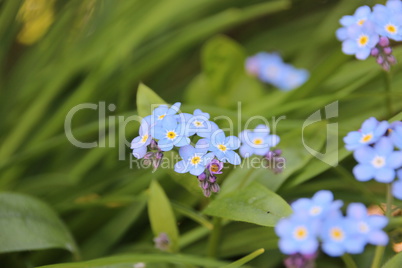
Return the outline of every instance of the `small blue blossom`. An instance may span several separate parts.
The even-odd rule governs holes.
[[[154,119],[153,125],[159,125],[163,120],[166,116],[170,115],[174,115],[179,111],[181,104],[180,102],[177,102],[170,107],[169,107],[166,105],[161,105],[154,109],[154,110],[152,113],[153,121]]]
[[[322,250],[327,254],[332,257],[337,257],[342,255],[346,252],[356,254],[361,252],[361,245],[360,241],[356,241],[352,235],[353,231],[350,225],[348,220],[341,216],[337,216],[333,217],[330,217],[325,220],[322,227],[320,236],[322,240]]]
[[[177,115],[179,122],[184,122],[186,126],[185,128],[188,136],[191,136],[196,134],[201,137],[205,137],[209,136],[213,129],[214,131],[215,129],[215,125],[217,130],[218,127],[213,122],[209,121],[210,115],[207,113],[202,112],[202,110],[198,109],[194,110],[194,111],[192,115],[187,113],[182,113],[178,115]]]
[[[271,54],[267,53],[267,55],[261,59],[260,65],[259,76],[260,79],[265,82],[275,85],[279,84],[279,81],[281,81],[283,76],[282,68],[284,64],[282,58],[277,53],[273,53]]]
[[[148,117],[143,118],[139,129],[139,136],[133,139],[131,143],[131,147],[129,148],[133,149],[133,153],[132,151],[133,156],[139,159],[143,158],[147,152],[147,148],[150,143],[151,143],[152,137],[150,133],[151,131],[151,116],[146,116]]]
[[[245,130],[241,132],[239,136],[242,144],[239,150],[241,157],[248,157],[254,154],[262,156],[268,153],[271,147],[275,146],[279,143],[280,139],[277,135],[269,135],[270,131],[269,127],[265,125],[258,125],[253,131],[249,130]]]
[[[234,151],[240,147],[240,141],[236,136],[231,136],[225,137],[224,131],[220,130],[214,132],[209,142],[209,150],[214,153],[218,160],[224,162],[228,162],[234,165],[239,165],[241,162],[240,156]]]
[[[374,245],[379,245],[383,246],[387,245],[389,239],[386,233],[382,229],[388,224],[388,220],[385,216],[379,215],[368,215],[367,209],[363,204],[359,203],[350,203],[347,209],[347,218],[349,221],[349,226],[352,227],[353,239],[358,243],[360,243],[360,249],[359,253],[363,252],[364,248],[367,243]]]
[[[190,139],[185,136],[185,128],[184,130],[185,125],[178,123],[174,115],[169,115],[163,118],[161,123],[155,126],[153,130],[155,138],[159,140],[158,143],[159,148],[163,151],[167,151],[172,150],[173,146],[180,147],[190,144]]]
[[[380,35],[385,36],[396,41],[402,41],[402,2],[398,0],[390,0],[386,2],[386,6],[378,4],[374,6],[373,11],[372,17],[372,21],[376,24],[376,30]]]
[[[370,21],[365,21],[363,25],[352,25],[347,28],[347,38],[343,40],[342,46],[342,50],[345,54],[350,55],[355,55],[357,59],[362,60],[366,59],[370,55],[371,51],[377,44],[379,40],[379,36],[375,29],[374,24]]]
[[[281,71],[283,72],[282,77],[282,79],[280,80],[276,86],[281,89],[286,91],[294,89],[299,87],[303,84],[308,80],[310,75],[308,71],[304,69],[298,69],[293,66],[288,64],[284,64]]]
[[[340,28],[336,31],[336,35],[339,41],[343,41],[347,39],[348,37],[347,31],[347,27],[354,25],[362,26],[369,19],[371,15],[371,11],[370,7],[366,6],[362,6],[362,7],[357,8],[354,14],[355,15],[347,15],[342,17],[339,22],[344,27]]]
[[[388,137],[383,137],[373,147],[367,146],[362,147],[358,149],[354,152],[354,157],[360,163],[354,167],[353,172],[357,180],[362,181],[367,181],[373,178],[377,181],[384,183],[388,183],[392,182],[395,178],[395,169],[402,167],[402,152],[398,151],[394,151],[394,148],[392,143]]]
[[[308,215],[312,219],[323,219],[334,212],[338,212],[340,208],[343,204],[343,202],[339,200],[334,201],[332,192],[326,190],[322,190],[315,193],[311,199],[305,198],[301,198],[291,204],[294,211]]]
[[[390,137],[392,141],[395,146],[402,150],[402,125],[398,124],[399,125],[394,125],[396,126],[392,128],[394,129],[391,129]]]
[[[402,200],[402,169],[398,170],[397,173],[398,180],[396,180],[392,185],[392,190],[393,196],[400,200]]]
[[[384,121],[380,122],[373,117],[372,117],[363,122],[361,129],[359,131],[355,131],[349,132],[347,136],[343,138],[346,145],[346,150],[352,151],[362,146],[372,144],[379,140],[385,133],[389,126],[388,122]]]
[[[189,172],[193,175],[198,176],[203,173],[207,166],[212,160],[214,157],[214,153],[207,153],[208,149],[204,145],[209,143],[203,139],[198,141],[195,147],[188,145],[184,146],[179,149],[179,153],[183,160],[182,160],[175,164],[174,170],[179,173],[185,173]]]
[[[319,244],[317,238],[317,231],[318,229],[315,223],[311,221],[307,215],[303,214],[296,213],[289,217],[280,220],[275,227],[276,234],[280,237],[279,242],[279,248],[281,252],[288,255],[297,253],[306,254],[313,254],[317,251]]]

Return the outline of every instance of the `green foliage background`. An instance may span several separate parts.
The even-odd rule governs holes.
[[[50,267],[131,267],[138,262],[146,262],[148,267],[222,267],[238,259],[230,268],[246,264],[255,267],[281,267],[282,256],[277,249],[277,240],[272,227],[279,218],[291,212],[286,202],[302,196],[310,196],[319,189],[330,189],[346,203],[359,201],[368,204],[378,204],[384,201],[384,187],[374,182],[358,183],[350,172],[355,162],[343,147],[342,138],[346,133],[359,127],[362,121],[371,116],[381,119],[402,120],[402,69],[400,64],[395,65],[389,75],[391,92],[386,93],[388,77],[372,59],[360,61],[342,54],[341,45],[335,38],[339,18],[354,11],[358,6],[379,4],[384,1],[242,0],[150,0],[144,1],[82,0],[46,2],[54,17],[42,36],[34,26],[31,33],[38,40],[24,45],[20,34],[25,24],[34,25],[36,19],[45,17],[33,7],[31,20],[21,16],[22,0],[0,0],[0,7],[0,198],[0,267],[29,267],[75,261],[80,261],[76,264],[56,265]],[[154,173],[149,169],[130,168],[128,145],[118,146],[125,137],[128,142],[137,135],[139,124],[119,122],[119,118],[151,113],[148,105],[163,100],[169,103],[182,102],[182,111],[191,112],[197,107],[213,116],[225,115],[233,119],[235,129],[243,126],[252,115],[268,117],[286,115],[287,119],[278,124],[277,132],[281,137],[280,147],[288,160],[285,172],[277,176],[264,169],[235,168],[221,176],[222,193],[209,200],[203,196],[194,177],[175,173],[164,168]],[[329,120],[339,124],[339,157],[341,164],[334,168],[316,159],[305,150],[301,140],[302,126],[308,116],[334,101],[339,101],[339,117]],[[244,58],[260,51],[279,51],[286,62],[311,71],[311,78],[305,85],[291,92],[283,92],[263,84],[244,73]],[[88,109],[77,113],[73,120],[73,134],[78,140],[106,145],[89,149],[76,148],[67,140],[64,128],[66,115],[75,105],[100,102],[116,105],[114,111],[106,110],[106,117],[99,119],[98,111]],[[326,120],[305,129],[305,141],[316,150],[325,152]],[[168,254],[154,248],[152,240],[161,231],[171,234],[174,245]],[[318,267],[343,267],[340,260],[319,256]],[[367,252],[355,258],[364,268],[371,259],[373,248],[368,247]],[[394,45],[394,57],[402,61],[402,48]],[[145,86],[136,94],[141,81],[155,91],[161,99]],[[237,117],[237,102],[242,101],[242,115]],[[123,149],[126,159],[118,161],[119,154]],[[328,154],[327,160],[335,160],[335,154]],[[387,258],[393,253],[389,248]],[[222,120],[221,127],[228,127]]]

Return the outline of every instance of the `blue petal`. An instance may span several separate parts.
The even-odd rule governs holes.
[[[384,121],[383,121],[378,124],[378,125],[375,129],[374,134],[373,132],[374,136],[378,137],[384,135],[390,126],[388,122]]]
[[[314,194],[314,195],[312,199],[315,202],[322,204],[329,203],[333,201],[333,195],[331,191],[325,190],[321,190]]]
[[[388,137],[382,137],[374,146],[374,147],[377,153],[383,156],[387,156],[388,155],[392,152],[394,147],[391,141]]]
[[[188,161],[180,160],[182,161],[177,162],[174,167],[174,171],[178,173],[184,173],[188,172],[189,168],[190,165],[189,165]]]
[[[161,126],[159,125],[155,127],[151,133],[152,136],[159,140],[162,139],[166,138],[166,130]]]
[[[308,255],[316,253],[317,250],[319,245],[318,241],[315,239],[310,239],[306,241],[303,241],[303,243],[299,250],[300,250],[300,253],[303,254]]]
[[[355,23],[356,23],[356,19],[352,16],[348,15],[346,15],[342,17],[339,22],[340,22],[341,25],[345,26],[349,26]]]
[[[348,217],[350,217],[354,219],[361,219],[367,216],[367,210],[365,206],[361,203],[350,203],[347,209],[347,213]]]
[[[368,146],[364,146],[355,150],[354,154],[354,157],[359,163],[366,164],[370,163],[374,157],[375,157],[376,153],[372,147]]]
[[[270,148],[271,147],[267,147],[265,148],[254,148],[254,154],[257,155],[263,156],[267,154],[269,152]]]
[[[280,239],[279,242],[279,249],[280,249],[282,253],[289,255],[296,253],[298,250],[297,244],[296,244],[294,240],[288,239]]]
[[[345,251],[342,246],[338,245],[339,244],[325,242],[322,244],[322,248],[324,252],[328,255],[332,257],[337,257],[343,255]]]
[[[388,223],[388,219],[384,216],[380,215],[369,215],[367,221],[369,225],[369,226],[377,229],[381,229],[385,227]]]
[[[394,170],[390,168],[382,167],[384,168],[377,169],[374,177],[376,181],[384,183],[388,183],[392,182],[395,178],[395,170]]]
[[[370,165],[364,164],[357,164],[353,169],[353,173],[357,180],[362,181],[367,181],[373,178],[375,174],[376,171],[374,167]]]
[[[198,129],[197,134],[199,136],[205,138],[211,138],[211,136],[215,136],[214,132],[220,131],[220,130],[216,123],[215,123],[211,121],[206,121],[205,124],[206,124],[206,128]]]
[[[191,144],[190,143],[190,139],[188,137],[182,136],[178,136],[174,141],[174,145],[177,147],[181,147],[187,145]]]
[[[367,18],[371,13],[371,8],[368,6],[362,6],[358,8],[357,8],[354,14],[356,18]]]
[[[133,156],[139,159],[143,158],[147,152],[147,148],[148,147],[144,146],[142,147],[141,147],[133,149],[133,153],[132,151]]]
[[[397,169],[401,167],[402,165],[402,152],[400,151],[396,151],[398,152],[392,152],[388,158],[387,161],[387,165],[392,168],[395,169]]]
[[[253,155],[254,149],[248,145],[246,144],[244,144],[240,147],[239,151],[241,156],[244,158],[251,157],[249,156]]]
[[[235,150],[239,148],[240,146],[240,140],[235,136],[230,136],[225,139],[225,144],[227,148],[231,150]]]
[[[167,105],[161,105],[156,108],[155,109],[152,114],[156,116],[165,115],[167,113],[168,109]]]
[[[177,113],[179,111],[181,104],[180,102],[175,102],[177,103],[173,104],[167,112],[167,115],[173,115]]]
[[[349,39],[346,39],[342,44],[342,49],[343,53],[347,54],[348,55],[352,55],[356,53],[357,49],[357,47],[356,42]]]
[[[399,180],[395,181],[392,185],[392,190],[393,196],[400,200],[402,200],[402,180]]]
[[[170,151],[173,147],[173,142],[170,140],[166,138],[159,140],[158,143],[158,147],[163,151]]]
[[[227,150],[226,155],[228,162],[234,165],[239,165],[241,162],[240,156],[238,154],[233,151],[228,151]]]
[[[372,47],[368,47],[364,48],[360,48],[360,50],[356,52],[356,55],[355,55],[357,59],[362,60],[363,60],[367,59],[371,52]]]
[[[205,155],[202,158],[202,162],[204,166],[208,165],[213,159],[215,156],[215,154],[213,153],[209,153]]]
[[[227,158],[225,154],[221,151],[215,147],[213,148],[216,148],[212,151],[215,155],[217,159],[225,163],[226,161],[227,163]]]
[[[277,145],[280,141],[280,137],[276,135],[269,135],[267,139],[268,140],[268,144],[270,147],[274,147],[277,146]]]
[[[225,142],[225,135],[223,131],[224,130],[219,130],[212,134],[212,135],[210,139],[213,144],[215,145],[220,144],[224,144]]]
[[[196,150],[197,149],[196,151],[200,153],[204,153],[205,154],[208,150],[210,141],[207,139],[202,139],[198,140],[195,146]]]
[[[292,229],[292,225],[289,219],[284,218],[284,219],[279,220],[275,227],[275,232],[278,236],[282,237],[284,236],[288,236]]]
[[[142,147],[144,144],[140,142],[141,140],[141,136],[137,136],[139,137],[134,138],[131,143],[131,147],[130,148],[132,149],[140,147]]]
[[[182,147],[179,149],[179,154],[183,160],[188,160],[195,154],[195,150],[193,146],[191,145],[187,145]]]
[[[376,118],[372,117],[371,117],[364,121],[361,127],[362,134],[363,133],[368,133],[373,132],[374,129],[378,126],[379,122]]]
[[[380,230],[375,231],[371,232],[369,237],[368,238],[370,244],[384,246],[388,244],[389,239],[386,233]]]
[[[359,142],[362,136],[362,135],[360,132],[356,131],[351,131],[353,132],[349,132],[346,137],[344,137],[343,141],[344,141],[346,145],[345,147],[350,151],[354,150],[362,145]]]
[[[162,127],[166,130],[174,130],[176,129],[178,124],[177,121],[176,117],[172,115],[167,115],[169,116],[165,116],[162,122]]]
[[[347,252],[353,254],[359,254],[363,252],[366,244],[365,238],[364,240],[363,237],[354,237],[353,239],[351,238],[347,240],[347,242],[345,241],[344,245],[346,249]]]
[[[190,169],[190,174],[197,176],[198,176],[202,173],[204,172],[205,168],[205,166],[199,165]]]

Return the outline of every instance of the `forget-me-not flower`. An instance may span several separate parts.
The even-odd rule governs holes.
[[[240,141],[236,136],[231,136],[225,137],[224,131],[220,130],[213,133],[210,138],[209,143],[209,150],[214,153],[217,159],[223,162],[228,162],[234,165],[239,165],[241,162],[240,156],[234,151],[240,147]]]
[[[386,6],[379,4],[375,5],[373,9],[372,20],[376,26],[376,30],[380,35],[385,36],[396,41],[402,41],[402,2],[398,0],[390,0],[386,2]]]
[[[385,133],[389,126],[389,123],[385,121],[380,122],[373,117],[372,117],[363,122],[360,131],[353,131],[348,133],[346,137],[344,137],[345,146],[347,150],[352,151],[362,146],[372,144],[379,140]]]
[[[159,140],[158,143],[159,148],[163,151],[168,151],[174,147],[172,146],[181,147],[190,143],[190,139],[186,136],[185,125],[178,123],[176,117],[172,115],[168,115],[163,119],[161,123],[155,126],[153,130],[155,138]]]
[[[242,144],[239,150],[240,155],[243,157],[248,157],[254,154],[262,156],[268,153],[270,149],[278,144],[280,140],[279,136],[275,135],[270,135],[270,130],[268,126],[260,124],[253,131],[249,130],[245,130],[240,133],[239,137]]]
[[[357,59],[363,60],[367,58],[370,54],[372,49],[376,46],[379,40],[379,36],[375,29],[375,25],[369,20],[363,23],[363,25],[352,25],[347,28],[347,38],[343,41],[342,46],[342,50],[345,54],[350,55],[355,55]]]
[[[179,153],[183,160],[182,160],[175,164],[174,170],[179,173],[185,173],[189,172],[193,175],[198,176],[203,173],[207,165],[211,162],[214,157],[214,153],[207,153],[208,149],[203,145],[207,143],[205,140],[199,140],[195,147],[188,145],[184,146],[179,149]]]
[[[395,178],[396,174],[395,170],[402,166],[402,151],[394,151],[394,147],[392,143],[388,137],[383,137],[373,147],[369,146],[365,146],[358,149],[354,152],[354,157],[360,163],[354,167],[353,172],[357,180],[362,181],[367,181],[373,178],[377,181],[384,183],[388,183],[392,182]]]
[[[148,117],[143,118],[139,129],[139,136],[133,139],[131,143],[131,147],[129,148],[133,149],[133,153],[132,151],[133,156],[139,159],[143,158],[147,152],[147,146],[151,143],[152,137],[150,133],[151,131],[151,116],[146,116]]]
[[[391,130],[390,137],[395,146],[402,150],[402,125],[400,124],[396,124]]]
[[[362,26],[369,19],[371,15],[371,11],[370,7],[366,6],[362,6],[358,8],[357,8],[354,14],[355,15],[346,15],[341,18],[339,22],[343,27],[339,28],[336,32],[336,35],[339,41],[343,41],[347,39],[348,37],[347,31],[347,27],[354,25]]]
[[[162,122],[165,117],[170,115],[174,115],[179,111],[181,104],[180,102],[177,102],[170,107],[169,107],[166,105],[161,105],[154,109],[154,110],[152,113],[153,121],[154,119],[153,125],[158,125]]]

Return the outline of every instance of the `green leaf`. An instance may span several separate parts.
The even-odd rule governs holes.
[[[402,265],[402,253],[399,253],[394,256],[381,267],[384,268],[390,268],[401,267]]]
[[[58,264],[42,266],[36,268],[89,268],[87,267],[96,268],[101,267],[105,268],[105,266],[110,267],[115,267],[122,264],[131,264],[131,268],[134,263],[142,262],[147,263],[159,263],[180,264],[184,264],[201,266],[210,267],[224,267],[227,263],[220,261],[210,259],[203,257],[187,255],[169,254],[131,254],[129,255],[124,255],[102,258],[83,262],[71,263]]]
[[[172,252],[176,252],[178,249],[178,244],[179,234],[175,217],[169,200],[164,191],[157,181],[152,181],[149,191],[148,210],[149,217],[152,229],[155,236],[158,236],[162,233],[166,233],[169,239],[170,243],[168,251]]]
[[[222,195],[210,203],[208,207],[203,212],[209,215],[215,216],[237,221],[242,221],[270,227],[275,226],[276,222],[281,218],[289,215],[292,211],[288,203],[279,196],[259,183],[254,182],[246,187],[237,191]]]
[[[0,193],[0,227],[1,231],[0,240],[0,253],[9,252],[55,248],[63,248],[68,250],[73,253],[77,254],[77,248],[73,239],[69,231],[55,213],[48,205],[41,201],[29,196],[10,192],[10,193]]]
[[[240,267],[250,261],[254,259],[265,252],[266,251],[262,248],[261,248],[238,260],[224,267],[225,268],[236,268]]]
[[[142,117],[144,117],[151,114],[152,113],[152,109],[157,105],[164,104],[166,104],[166,102],[152,90],[144,84],[140,83],[138,88],[137,95],[137,105],[138,115]]]

